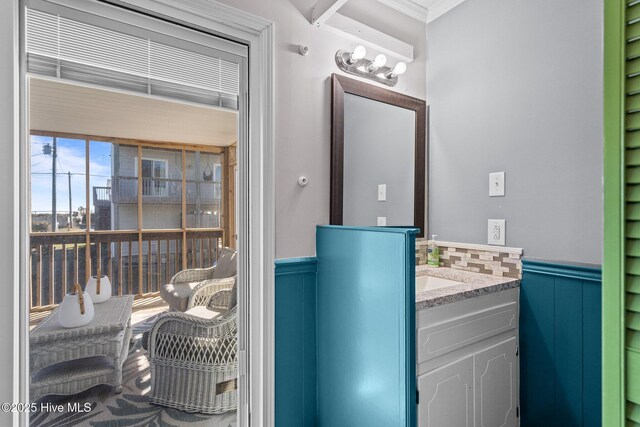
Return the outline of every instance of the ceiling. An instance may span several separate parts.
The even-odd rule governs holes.
[[[52,80],[31,77],[29,89],[29,114],[30,128],[34,130],[155,141],[191,144],[226,146],[237,141],[237,112],[141,95],[138,95],[94,88]]]

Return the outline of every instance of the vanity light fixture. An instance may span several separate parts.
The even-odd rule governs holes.
[[[387,59],[384,54],[379,54],[372,60],[365,59],[366,53],[366,49],[359,45],[351,52],[340,50],[336,53],[335,57],[336,63],[340,69],[347,73],[370,79],[375,81],[392,87],[397,84],[398,76],[402,75],[406,70],[407,66],[404,62],[399,62],[392,67],[386,66]]]

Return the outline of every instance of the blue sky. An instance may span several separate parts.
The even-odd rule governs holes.
[[[86,153],[84,140],[57,138],[57,145],[58,160],[57,165],[57,201],[56,205],[59,213],[68,212],[69,204],[69,197],[68,172],[72,173],[71,182],[72,208],[75,212],[79,206],[86,207],[85,193]],[[47,143],[52,143],[53,137],[31,136],[31,203],[32,211],[52,212],[52,156],[43,154],[42,147]],[[106,186],[107,182],[111,175],[111,143],[90,141],[90,189],[94,186]]]

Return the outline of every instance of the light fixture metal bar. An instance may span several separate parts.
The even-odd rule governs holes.
[[[347,73],[372,80],[392,87],[396,85],[398,80],[398,76],[388,77],[384,76],[393,69],[387,66],[383,66],[372,72],[367,72],[366,68],[370,63],[371,61],[364,58],[359,60],[352,64],[348,63],[351,53],[340,49],[336,54],[335,58],[337,66],[343,71]]]

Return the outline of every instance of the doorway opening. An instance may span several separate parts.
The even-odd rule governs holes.
[[[242,394],[248,394],[242,370],[247,352],[242,312],[246,312],[246,247],[242,248],[246,210],[247,189],[237,185],[236,170],[244,167],[240,153],[246,145],[247,46],[96,2],[85,2],[73,8],[38,0],[24,2],[26,44],[23,51],[29,164],[28,216],[29,394],[39,409],[62,404],[65,412],[36,411],[30,415],[32,423],[79,421],[88,423],[117,419],[121,422],[192,422],[228,425],[236,422]]]

